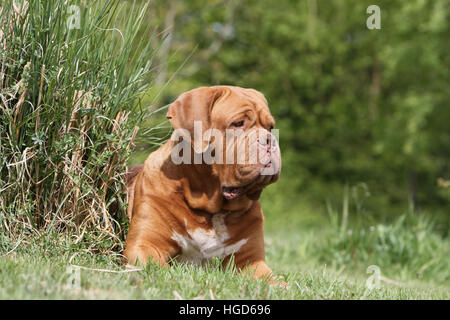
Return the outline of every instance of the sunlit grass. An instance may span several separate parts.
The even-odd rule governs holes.
[[[269,215],[266,219],[266,245],[267,261],[275,273],[290,285],[288,289],[273,287],[263,281],[250,279],[231,270],[225,270],[214,264],[207,268],[178,264],[168,268],[151,265],[142,270],[131,270],[123,266],[120,254],[101,254],[83,244],[75,242],[73,237],[53,234],[16,243],[4,241],[1,249],[4,254],[0,260],[0,298],[98,299],[299,299],[450,299],[450,286],[446,264],[441,268],[433,267],[421,276],[416,274],[418,261],[426,262],[428,255],[420,255],[413,260],[402,260],[396,263],[397,254],[392,243],[385,244],[391,248],[370,254],[372,247],[382,243],[379,239],[370,240],[368,246],[360,246],[352,260],[345,260],[353,251],[347,247],[358,239],[338,238],[340,230],[331,224],[317,224],[303,225],[304,220],[300,211],[297,216],[274,217]],[[439,263],[444,263],[448,252],[448,241],[435,236],[431,231],[426,231],[425,242],[430,237],[437,247],[431,254],[440,259]],[[366,274],[367,266],[375,264],[381,269],[379,288],[368,290],[366,282],[373,273]],[[397,222],[397,225],[385,225],[386,229],[394,230],[399,238],[399,234],[414,234],[415,225]],[[70,286],[70,267],[80,266],[80,288]],[[273,228],[275,219],[285,221],[286,228]]]

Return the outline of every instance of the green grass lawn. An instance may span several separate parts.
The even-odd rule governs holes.
[[[3,257],[0,261],[0,299],[173,299],[181,297],[187,299],[400,299],[450,299],[449,286],[442,284],[438,285],[414,280],[393,284],[381,281],[381,288],[368,292],[365,286],[366,278],[362,270],[358,274],[344,271],[337,271],[324,265],[313,267],[307,265],[293,254],[285,255],[290,249],[286,247],[272,246],[270,250],[280,249],[284,255],[269,252],[268,261],[275,271],[282,276],[291,286],[287,289],[273,287],[262,281],[256,281],[212,266],[203,269],[184,265],[178,265],[165,270],[152,265],[141,271],[123,272],[125,269],[120,266],[114,256],[92,254],[67,248],[49,248],[36,244]],[[69,285],[70,275],[68,267],[72,264],[89,268],[80,270],[81,289]],[[105,270],[117,271],[119,273],[110,273]],[[277,261],[276,257],[283,258]]]
[[[32,240],[24,238],[19,246],[2,240],[0,264],[0,299],[240,299],[450,299],[449,267],[449,241],[434,233],[424,219],[404,216],[389,224],[373,226],[364,232],[364,227],[350,224],[344,235],[340,236],[341,229],[321,215],[314,216],[307,208],[298,207],[283,215],[266,212],[266,244],[267,260],[273,271],[291,285],[288,289],[273,287],[262,281],[253,280],[229,270],[223,270],[213,264],[204,268],[200,268],[187,265],[178,265],[164,269],[150,264],[145,270],[135,271],[121,267],[119,255],[96,253],[85,244],[77,244],[69,237],[43,235]],[[380,288],[367,291],[366,282],[370,274],[366,274],[367,267],[373,264],[379,266],[381,273]],[[70,285],[70,265],[83,266],[79,271],[80,287]],[[268,209],[275,204],[263,203]]]

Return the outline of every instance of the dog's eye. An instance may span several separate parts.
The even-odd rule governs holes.
[[[236,127],[240,128],[238,127],[243,127],[245,122],[244,120],[240,120],[242,121],[237,121],[232,123],[231,125],[232,127]]]

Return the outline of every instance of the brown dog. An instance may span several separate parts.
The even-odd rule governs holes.
[[[226,265],[233,254],[236,268],[245,271],[251,269],[256,277],[262,277],[272,281],[272,272],[265,262],[263,231],[263,214],[258,200],[263,188],[278,179],[281,166],[281,159],[278,145],[269,132],[275,125],[264,96],[256,90],[228,86],[201,87],[183,94],[170,106],[167,116],[175,129],[183,129],[181,137],[194,137],[180,153],[193,164],[186,163],[176,164],[172,157],[180,155],[179,142],[172,139],[150,155],[143,166],[131,168],[128,183],[128,215],[131,221],[124,254],[129,263],[146,263],[150,260],[165,266],[172,258],[201,264],[214,257],[223,258]],[[225,133],[227,129],[241,129],[245,133],[244,138],[226,139],[216,133]],[[194,120],[201,125],[203,130],[216,129],[215,134],[206,134],[205,140],[196,132]],[[196,158],[209,152],[217,161],[212,163]],[[246,161],[238,163],[232,152],[238,156],[243,154]],[[259,161],[250,163],[249,159],[255,156],[256,149]],[[262,139],[255,133],[265,133],[267,138]],[[268,174],[262,174],[263,169],[274,169]],[[225,161],[230,154],[233,161]]]

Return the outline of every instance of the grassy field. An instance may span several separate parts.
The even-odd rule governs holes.
[[[273,271],[291,285],[288,289],[273,287],[262,281],[256,281],[227,270],[217,267],[218,260],[203,269],[183,264],[164,269],[151,265],[144,270],[130,270],[121,266],[119,254],[97,253],[86,244],[76,243],[75,239],[68,236],[45,234],[32,238],[24,238],[18,245],[3,239],[0,262],[0,299],[234,299],[450,299],[449,254],[449,242],[433,231],[432,226],[427,219],[415,217],[407,214],[387,224],[378,224],[364,229],[363,224],[349,223],[343,230],[339,215],[330,211],[330,219],[322,214],[316,214],[308,207],[299,205],[284,213],[272,210],[281,205],[274,201],[269,201],[271,193],[279,192],[276,188],[268,189],[263,205],[266,209],[266,244],[267,260]],[[372,274],[365,274],[368,265],[377,265],[381,272],[379,289],[367,290],[366,281]],[[77,272],[71,272],[70,266],[79,266],[79,287],[71,284]]]

